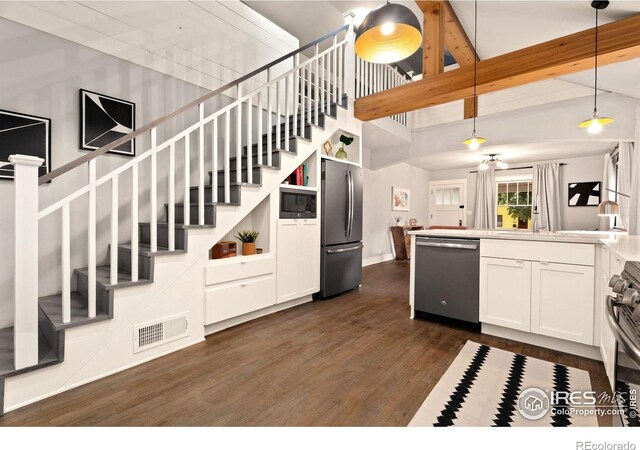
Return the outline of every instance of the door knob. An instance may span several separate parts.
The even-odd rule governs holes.
[[[444,301],[441,301],[442,306],[446,306],[447,304],[447,302],[443,300]]]

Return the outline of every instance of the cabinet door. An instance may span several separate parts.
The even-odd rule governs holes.
[[[590,345],[593,345],[594,307],[594,267],[540,262],[533,262],[532,267],[532,294],[531,317],[531,332]]]
[[[298,220],[294,219],[279,219],[277,226],[277,269],[276,273],[277,289],[276,303],[282,303],[294,299],[298,297],[298,287],[299,259],[298,240],[299,236],[298,229]]]
[[[312,294],[320,290],[320,222],[316,219],[305,219],[298,222],[298,243],[299,273],[298,280],[299,296],[303,296]]]
[[[531,263],[526,261],[482,257],[480,271],[480,321],[482,322],[524,331],[530,331],[531,281]]]

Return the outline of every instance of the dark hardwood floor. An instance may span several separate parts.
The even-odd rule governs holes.
[[[365,268],[362,288],[331,300],[314,302],[256,320],[210,336],[200,344],[6,414],[0,421],[3,426],[37,425],[106,426],[218,425],[309,426],[367,425],[406,426],[467,339],[534,357],[577,367],[589,371],[595,391],[608,389],[603,366],[598,362],[424,320],[410,320],[408,303],[409,267],[407,262],[394,261]],[[607,419],[600,419],[601,425],[607,425]]]

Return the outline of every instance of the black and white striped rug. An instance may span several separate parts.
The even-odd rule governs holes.
[[[594,407],[578,405],[557,397],[552,393],[591,391],[590,375],[586,371],[525,356],[468,341],[414,416],[409,426],[589,426],[597,427],[598,423]]]

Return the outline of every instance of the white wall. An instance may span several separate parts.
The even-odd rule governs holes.
[[[398,216],[402,217],[402,224],[406,224],[410,218],[416,218],[419,224],[426,225],[428,214],[428,191],[429,173],[425,170],[403,163],[398,164],[375,170],[370,169],[370,150],[363,147],[364,182],[363,203],[364,222],[363,227],[363,240],[364,246],[363,259],[365,264],[378,260],[390,259],[393,251],[393,245],[389,227],[395,224],[394,217]],[[410,189],[410,212],[392,211],[391,207],[392,193],[392,186]]]
[[[568,207],[568,182],[601,181],[604,167],[602,155],[581,158],[559,159],[554,162],[563,162],[568,165],[562,167],[560,180],[562,225],[563,229],[567,230],[598,229],[599,223],[596,207]],[[474,209],[476,193],[476,173],[470,173],[474,168],[461,169],[430,171],[430,177],[432,181],[438,180],[459,179],[466,178],[468,187],[467,200],[467,225],[473,227],[475,213]],[[532,169],[526,170],[510,170],[497,172],[497,176],[502,177],[514,175],[532,174]],[[515,166],[530,166],[530,163],[522,163]]]
[[[2,75],[0,79],[0,109],[52,118],[52,165],[54,169],[85,154],[79,147],[79,89],[85,89],[136,102],[136,125],[140,127],[209,92],[200,87],[5,19],[0,18],[0,53],[2,57]],[[13,182],[2,180],[0,184],[0,206],[4,212],[0,218],[0,253],[4,256],[0,275],[0,329],[13,323],[13,271],[14,249],[12,244],[14,196]],[[40,296],[60,292],[60,216],[55,213],[40,222]],[[71,209],[71,268],[86,267],[86,199],[82,198],[73,203]],[[87,183],[87,168],[80,167],[39,188],[41,210]],[[129,172],[120,177],[120,219],[119,230],[120,242],[129,242],[131,185]],[[98,263],[106,261],[109,229],[109,208],[99,208],[97,221]],[[149,165],[144,163],[140,170],[139,221],[149,221]],[[166,152],[158,157],[158,217],[164,221],[164,204],[167,198],[166,185],[168,161]],[[197,120],[195,110],[170,122],[157,131],[159,143]],[[98,159],[97,172],[100,177],[131,159],[121,156],[107,155]],[[246,50],[252,55],[261,41],[268,42],[272,34],[258,29],[252,33],[256,44]],[[98,204],[110,204],[110,186],[108,182],[98,190]],[[218,97],[205,106],[208,113],[231,101],[226,97]],[[136,153],[141,155],[148,147],[148,137],[136,138]],[[183,149],[180,144],[176,150],[176,172],[182,173]],[[197,170],[197,139],[192,139],[192,171]],[[177,201],[182,201],[182,189],[178,187]],[[244,49],[234,49],[239,59]],[[206,163],[208,168],[209,155],[206,151]]]

